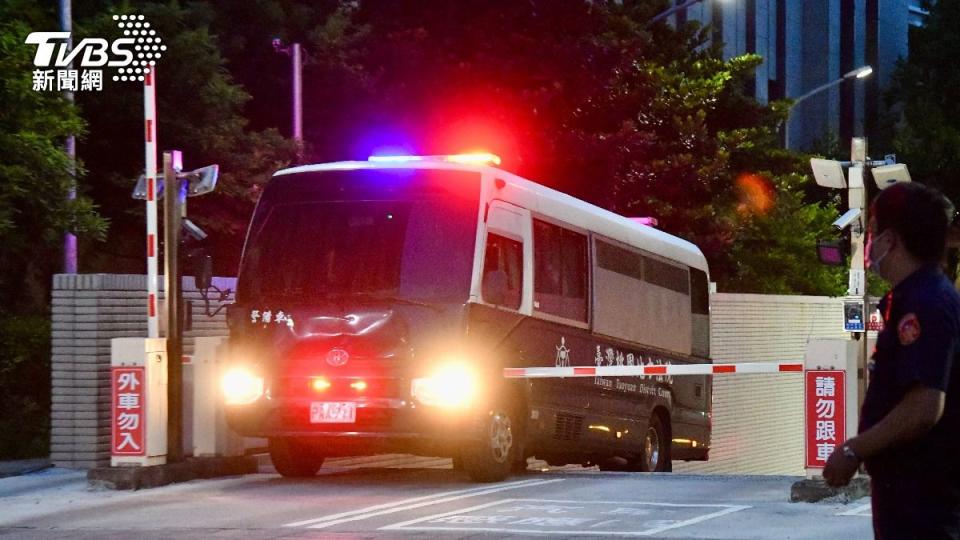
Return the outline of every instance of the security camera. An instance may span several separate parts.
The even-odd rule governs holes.
[[[901,182],[911,182],[911,177],[905,164],[891,164],[872,168],[871,173],[878,188],[882,190],[895,184]]]
[[[839,230],[842,230],[854,223],[861,215],[861,210],[857,208],[851,208],[832,223],[835,228]]]
[[[813,158],[810,161],[817,185],[833,188],[846,188],[847,186],[841,163],[839,161]]]
[[[185,218],[182,222],[182,226],[185,232],[186,232],[193,238],[198,241],[202,241],[206,239],[208,234],[190,220]]]

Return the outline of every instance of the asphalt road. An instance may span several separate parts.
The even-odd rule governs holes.
[[[788,503],[793,477],[744,477],[600,472],[594,469],[568,468],[539,470],[535,463],[527,473],[497,484],[475,484],[450,467],[449,460],[391,456],[333,461],[315,478],[300,480],[283,479],[266,467],[261,474],[195,482],[133,492],[88,488],[83,472],[52,469],[29,475],[0,479],[0,538],[146,539],[151,538],[230,538],[253,539],[292,538],[608,538],[640,536],[658,538],[774,538],[778,539],[871,538],[868,499],[852,502]]]

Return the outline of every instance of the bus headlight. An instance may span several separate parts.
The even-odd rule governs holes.
[[[464,365],[454,364],[441,367],[429,377],[413,379],[411,392],[413,397],[424,405],[448,408],[461,408],[469,406],[474,401],[479,389],[479,384],[475,373]]]
[[[239,405],[252,403],[261,397],[264,391],[264,379],[253,373],[250,369],[242,367],[235,367],[226,372],[223,377],[221,383],[224,398],[226,403],[232,405]]]

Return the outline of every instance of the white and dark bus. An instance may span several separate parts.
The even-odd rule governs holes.
[[[712,388],[709,376],[506,379],[501,375],[505,367],[600,366],[709,363],[708,267],[701,251],[693,244],[465,156],[387,158],[302,166],[278,171],[266,187],[254,212],[243,253],[235,303],[229,310],[231,367],[223,380],[229,425],[242,435],[268,438],[271,459],[283,476],[313,476],[327,457],[398,452],[451,457],[477,481],[496,481],[524,468],[531,455],[553,464],[593,464],[616,470],[670,471],[672,460],[706,460],[710,446]]]

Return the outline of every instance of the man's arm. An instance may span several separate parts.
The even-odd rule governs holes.
[[[929,432],[940,419],[944,410],[945,392],[916,383],[909,389],[902,400],[885,417],[872,427],[847,442],[859,459],[864,460],[872,457],[891,447],[914,440]]]
[[[902,400],[879,422],[859,435],[846,442],[860,460],[868,459],[891,447],[914,440],[929,432],[942,416],[945,402],[945,392],[916,382],[907,392]],[[847,484],[855,473],[860,462],[846,456],[839,449],[830,456],[822,474],[830,486],[842,486]]]

